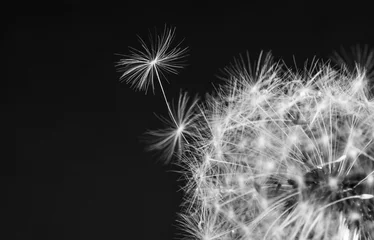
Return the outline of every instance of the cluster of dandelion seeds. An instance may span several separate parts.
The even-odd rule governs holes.
[[[302,71],[294,72],[278,62],[274,62],[270,54],[260,55],[257,65],[253,67],[243,58],[225,70],[228,74],[225,84],[203,102],[192,101],[191,105],[187,106],[187,95],[181,95],[177,110],[169,112],[171,117],[178,116],[176,120],[170,121],[171,130],[156,131],[156,136],[162,138],[154,145],[158,148],[165,148],[169,154],[177,148],[184,150],[176,155],[175,163],[183,167],[185,176],[188,182],[184,189],[186,197],[183,211],[180,215],[180,225],[187,239],[220,240],[374,240],[374,102],[367,90],[368,79],[365,69],[358,68],[354,71],[333,68],[329,63],[315,62]]]

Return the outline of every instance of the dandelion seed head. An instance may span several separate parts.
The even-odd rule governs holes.
[[[183,153],[176,163],[185,166],[188,183],[194,191],[186,191],[188,209],[184,214],[184,227],[191,230],[192,235],[199,239],[308,240],[329,240],[333,239],[366,240],[374,237],[371,224],[374,220],[374,191],[372,187],[374,182],[374,102],[367,93],[365,75],[359,68],[354,72],[333,69],[330,65],[323,63],[304,74],[295,74],[283,68],[280,64],[274,63],[269,55],[261,55],[257,65],[251,66],[242,59],[227,70],[229,74],[227,88],[218,92],[217,96],[209,96],[204,104],[196,105],[198,110],[175,124],[173,138],[159,146],[172,150],[176,146],[175,142],[182,143]],[[186,140],[181,136],[190,136]],[[181,116],[183,111],[175,116]]]

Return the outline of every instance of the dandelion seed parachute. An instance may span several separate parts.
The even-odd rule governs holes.
[[[192,127],[198,115],[196,115],[196,106],[198,102],[198,98],[195,97],[191,99],[186,92],[183,94],[181,90],[178,101],[177,106],[173,108],[171,113],[169,113],[171,119],[175,119],[175,122],[167,118],[161,117],[160,116],[160,120],[167,126],[163,129],[153,130],[149,130],[147,133],[149,145],[148,150],[155,150],[163,152],[161,157],[166,164],[171,160],[173,156],[181,157],[183,153],[185,144],[188,144],[189,141],[193,141],[194,138],[199,138],[195,134],[196,130]]]
[[[154,80],[156,77],[162,89],[161,76],[165,76],[166,73],[170,73],[177,74],[177,70],[184,67],[183,60],[187,54],[187,48],[181,48],[180,44],[173,45],[173,41],[175,37],[175,28],[169,28],[165,26],[163,34],[159,35],[155,34],[155,36],[151,35],[149,36],[150,40],[149,44],[139,37],[139,41],[142,47],[141,49],[130,48],[132,52],[128,55],[120,55],[124,57],[117,63],[118,71],[123,73],[119,80],[124,81],[137,90],[144,90],[146,93],[150,85],[154,91]]]

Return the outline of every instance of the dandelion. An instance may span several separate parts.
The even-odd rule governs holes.
[[[191,170],[186,175],[190,181],[186,193],[188,206],[181,216],[182,222],[181,227],[198,239],[243,239],[326,240],[330,239],[365,240],[374,238],[374,187],[370,179],[374,169],[373,145],[374,131],[374,103],[366,94],[366,75],[359,69],[354,72],[343,70],[336,70],[324,63],[314,63],[313,68],[306,69],[304,73],[294,73],[277,63],[273,63],[269,54],[264,57],[261,55],[256,67],[249,69],[243,58],[227,69],[228,75],[228,82],[219,93],[200,106],[200,114],[205,121],[197,130],[195,141],[186,144],[185,148],[199,149],[193,156],[185,155],[180,158]]]
[[[186,196],[183,210],[180,214],[180,226],[191,239],[216,240],[374,240],[374,102],[367,90],[370,71],[364,67],[335,69],[327,63],[315,61],[308,67],[295,73],[280,63],[274,63],[270,53],[259,57],[258,63],[253,66],[243,57],[225,70],[227,74],[225,83],[215,94],[207,96],[205,102],[199,103],[193,99],[191,103],[186,93],[181,94],[175,111],[168,110],[173,121],[163,120],[171,126],[164,130],[153,131],[156,141],[151,147],[165,152],[167,160],[176,151],[178,158],[175,163],[185,168],[184,176],[188,181],[184,189]],[[147,80],[140,78],[140,87],[144,87]],[[138,76],[129,71],[125,76]],[[151,76],[148,71],[140,76]]]

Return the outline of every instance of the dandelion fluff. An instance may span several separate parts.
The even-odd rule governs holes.
[[[178,74],[178,69],[184,68],[183,60],[187,54],[187,48],[181,48],[180,43],[175,45],[173,43],[175,36],[175,28],[170,28],[165,26],[164,32],[160,35],[154,34],[149,36],[150,40],[148,45],[142,38],[138,37],[141,44],[142,48],[138,49],[130,47],[130,55],[119,55],[123,57],[116,65],[118,67],[118,71],[122,72],[120,79],[121,81],[125,81],[137,90],[144,90],[146,93],[150,85],[154,92],[154,79],[156,78],[162,90],[163,90],[161,79],[162,75],[164,78],[166,73]]]
[[[340,70],[336,70],[327,63],[314,62],[302,71],[294,72],[279,63],[274,63],[270,54],[260,55],[258,63],[253,66],[244,58],[235,61],[226,71],[225,84],[219,88],[215,94],[207,96],[205,102],[199,104],[194,98],[191,102],[187,94],[181,94],[176,109],[171,110],[161,83],[160,75],[164,72],[175,73],[185,52],[184,48],[170,48],[175,30],[165,30],[164,35],[156,38],[150,48],[141,40],[143,51],[133,50],[132,54],[119,63],[125,80],[135,88],[146,91],[156,77],[162,91],[171,119],[169,128],[152,132],[156,142],[150,147],[164,151],[164,157],[168,162],[177,150],[175,163],[184,168],[186,198],[179,221],[187,239],[218,240],[374,240],[374,100],[367,89],[368,81],[372,76],[372,52],[366,51],[364,64],[358,63],[354,69],[343,66]],[[336,62],[345,61],[344,57],[336,56]]]
[[[181,215],[181,225],[191,238],[204,239],[256,239],[324,240],[339,239],[360,240],[373,239],[374,201],[373,177],[374,173],[373,155],[374,121],[374,103],[366,90],[367,78],[364,71],[335,70],[326,63],[321,63],[300,73],[294,73],[279,64],[272,62],[269,54],[260,58],[256,67],[250,69],[243,59],[227,69],[228,74],[227,83],[217,93],[199,106],[200,113],[195,122],[188,122],[197,131],[195,141],[186,143],[184,147],[191,150],[178,159],[178,163],[188,169],[186,176],[189,181],[186,189],[188,198],[185,210]]]

